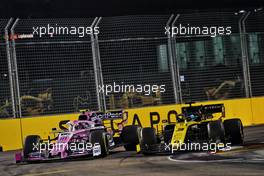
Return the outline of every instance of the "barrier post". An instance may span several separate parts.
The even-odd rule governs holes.
[[[12,53],[13,75],[14,87],[13,85],[14,90],[15,110],[16,118],[19,118],[20,124],[20,129],[21,143],[23,149],[24,147],[24,142],[23,130],[22,117],[21,104],[20,93],[19,80],[18,75],[17,62],[16,51],[15,34],[15,29],[17,25],[18,21],[19,23],[19,18],[17,18],[13,24],[11,28],[11,35]]]
[[[13,76],[13,70],[11,58],[11,51],[9,39],[10,39],[9,36],[8,30],[11,25],[12,21],[13,23],[13,18],[10,18],[5,28],[5,37],[6,51],[8,67],[9,78],[10,90],[11,96],[12,112],[14,118],[16,117],[16,113],[15,100],[14,93]]]
[[[91,36],[91,45],[92,49],[93,63],[94,72],[95,80],[96,88],[97,102],[98,110],[101,111],[101,103],[100,99],[99,86],[98,72],[97,61],[97,56],[95,44],[95,38],[93,34],[89,35]],[[95,28],[94,27],[98,19],[98,17],[96,17],[92,23],[91,28]]]
[[[171,39],[172,41],[172,49],[173,47],[172,51],[173,57],[174,58],[172,64],[173,62],[174,73],[176,74],[175,77],[176,85],[177,101],[178,103],[182,103],[182,99],[181,84],[180,74],[180,70],[177,58],[177,50],[176,43],[177,45],[176,39],[177,38],[173,35]],[[175,24],[178,19],[179,19],[180,15],[181,14],[177,14],[177,15],[173,21],[172,23],[172,27],[175,27]]]
[[[101,63],[100,50],[99,46],[98,35],[94,35],[94,45],[96,54],[97,68],[98,80],[98,84],[102,86],[104,85],[103,80],[102,70]],[[106,102],[105,95],[102,91],[101,93],[99,92],[101,106],[100,109],[102,111],[106,111]],[[99,23],[101,22],[102,18],[103,17],[99,17],[94,27],[99,27]]]
[[[11,39],[12,51],[13,71],[13,80],[14,96],[15,104],[14,102],[16,109],[15,107],[16,118],[21,118],[22,116],[21,106],[20,95],[19,81],[18,76],[17,62],[16,51],[15,35],[15,31],[14,30],[16,26],[19,21],[19,18],[17,18],[13,24],[11,28]]]
[[[242,17],[239,20],[239,29],[241,45],[242,62],[243,72],[244,84],[246,97],[248,98],[252,97],[251,81],[250,77],[249,64],[248,51],[247,40],[247,36],[245,26],[245,22],[247,18],[250,14],[250,12],[246,12],[248,13],[243,13]]]
[[[176,47],[176,42],[174,36],[172,37],[167,31],[168,43],[168,53],[169,57],[170,69],[172,80],[173,87],[174,99],[176,104],[181,103],[181,99],[179,95],[180,95],[180,91],[179,86],[180,88],[179,82],[179,78],[178,80],[179,75],[176,63],[174,62],[178,62],[176,60],[176,51],[175,53]],[[174,16],[173,14],[172,14],[169,19],[166,25],[166,27],[167,29],[172,27],[179,17],[179,14],[177,15],[173,21],[172,26],[170,27],[170,23],[171,23]]]

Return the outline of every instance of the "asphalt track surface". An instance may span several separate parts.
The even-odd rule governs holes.
[[[143,176],[147,175],[154,176],[165,176],[169,175],[186,176],[204,176],[208,175],[225,176],[229,175],[232,176],[264,176],[264,126],[259,126],[257,127],[249,127],[244,130],[246,143],[244,147],[238,147],[228,152],[223,152],[212,155],[207,153],[191,152],[186,152],[171,156],[166,155],[146,156],[132,152],[126,152],[121,148],[118,149],[106,158],[94,159],[83,159],[64,161],[54,161],[45,163],[27,164],[15,164],[14,159],[14,152],[6,152],[0,153],[0,176],[13,175],[36,176],[64,175],[107,176],[115,176],[119,175],[128,176],[132,175]]]

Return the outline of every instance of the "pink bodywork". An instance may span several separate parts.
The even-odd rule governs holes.
[[[79,120],[70,121],[67,123],[68,127],[68,130],[58,134],[58,136],[55,143],[50,143],[48,146],[52,145],[53,147],[49,148],[50,150],[39,152],[41,151],[31,152],[27,158],[22,158],[24,157],[22,152],[16,154],[15,157],[16,162],[20,162],[24,160],[29,161],[36,161],[47,160],[51,158],[62,158],[60,159],[67,158],[73,156],[82,156],[86,155],[93,154],[93,146],[91,146],[91,150],[87,150],[84,152],[80,152],[78,151],[76,152],[72,150],[68,151],[69,147],[68,145],[70,142],[74,143],[85,142],[90,141],[90,134],[91,130],[101,130],[101,129],[105,130],[105,127],[103,126],[102,119],[103,119],[105,114],[101,113],[97,113],[92,111],[87,112],[84,112],[80,115]],[[123,124],[126,121],[122,121],[122,123],[118,124],[119,130],[122,130]],[[86,124],[84,125],[81,124]]]
[[[34,153],[27,158],[28,161],[32,161],[45,160],[49,158],[58,157],[62,159],[65,158],[69,157],[68,149],[69,149],[68,143],[73,142],[82,142],[89,141],[90,135],[90,130],[93,129],[97,129],[99,128],[104,129],[104,126],[102,125],[102,121],[101,119],[94,116],[94,112],[86,112],[81,115],[83,116],[87,116],[87,119],[77,120],[71,121],[67,123],[68,127],[68,130],[64,132],[58,134],[58,137],[55,143],[50,143],[51,146],[48,151],[48,157],[41,154],[34,156],[33,157]],[[70,156],[81,156],[85,155],[92,154],[93,150],[92,147],[90,151],[72,153]],[[21,151],[20,153],[16,153],[15,158],[15,159],[17,163],[22,161],[23,159],[23,155]],[[82,127],[82,124],[86,124],[84,125]],[[97,125],[97,127],[94,126]],[[40,153],[39,150],[38,153]]]
[[[61,133],[58,136],[58,138],[53,148],[50,152],[51,156],[56,156],[60,154],[61,159],[62,158],[64,158],[68,157],[67,151],[68,143],[72,141],[74,136],[78,136],[79,139],[84,139],[84,141],[87,139],[89,139],[90,129],[79,129],[81,130],[72,129],[72,131]],[[71,123],[74,125],[72,126],[77,125],[80,123],[86,123],[90,125],[90,127],[95,127],[93,126],[97,123],[91,121],[85,120],[75,120]]]

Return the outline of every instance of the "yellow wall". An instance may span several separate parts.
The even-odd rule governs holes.
[[[264,98],[252,98],[251,100],[251,104],[252,116],[253,116],[252,120],[252,124],[254,125],[263,124],[264,122]]]
[[[18,119],[10,119],[8,120],[0,120],[0,146],[2,146],[4,151],[8,150],[12,150],[21,148],[21,137],[20,120]]]
[[[27,135],[40,135],[42,138],[47,139],[49,135],[51,137],[55,136],[51,132],[52,128],[61,129],[63,125],[58,124],[66,120],[73,120],[78,118],[78,114],[63,114],[65,115],[46,116],[26,118],[18,119],[10,119],[0,120],[0,145],[3,147],[4,151],[9,150],[13,150],[18,149],[22,147],[21,137],[22,135],[24,139]],[[261,115],[264,114],[264,97],[258,97],[260,98],[242,99],[238,99],[219,101],[202,102],[196,103],[196,105],[203,104],[224,103],[226,111],[226,117],[229,118],[237,117],[241,119],[244,126],[247,126],[260,124],[264,124],[264,117]],[[147,107],[131,109],[125,110],[128,111],[128,124],[136,124],[141,123],[142,126],[152,126],[160,128],[162,124],[162,120],[167,119],[169,115],[171,117],[171,121],[175,121],[175,112],[180,113],[181,107],[187,105],[162,105],[164,106]],[[158,116],[161,118],[157,122]],[[20,128],[20,123],[22,124],[22,128]]]

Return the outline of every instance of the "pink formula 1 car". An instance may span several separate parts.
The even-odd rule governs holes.
[[[123,111],[112,111],[107,113],[97,112],[84,112],[80,115],[78,120],[73,121],[69,121],[67,124],[68,128],[65,131],[57,133],[57,136],[53,139],[43,140],[37,135],[31,135],[26,137],[23,148],[23,152],[17,153],[15,158],[17,163],[24,161],[28,162],[49,160],[54,159],[61,159],[78,157],[85,156],[83,157],[90,156],[96,157],[99,156],[107,156],[110,150],[118,146],[123,145],[126,150],[135,150],[136,146],[139,142],[138,135],[137,136],[140,127],[133,125],[128,126],[124,126],[124,122],[128,119],[124,119],[124,115]],[[118,119],[122,121],[118,125],[119,128],[117,137],[113,137],[115,132],[104,125],[104,120],[112,121]]]

